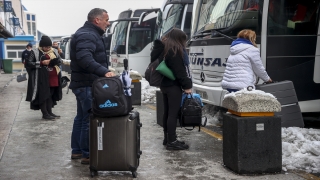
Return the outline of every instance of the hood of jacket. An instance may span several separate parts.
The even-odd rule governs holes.
[[[164,50],[164,44],[160,41],[162,40],[155,40],[153,43],[153,48],[151,54],[151,62],[152,62],[158,58],[160,57],[160,54],[161,56]]]
[[[244,44],[243,43],[235,45],[230,48],[230,53],[231,55],[235,55],[240,53],[250,48],[255,48],[254,46],[249,44]]]

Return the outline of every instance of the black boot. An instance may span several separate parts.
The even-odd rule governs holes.
[[[169,150],[185,150],[189,148],[189,146],[183,142],[176,140],[175,141],[167,143],[166,149]]]
[[[55,117],[52,116],[48,114],[45,114],[45,116],[44,114],[42,118],[48,120],[55,120]]]
[[[167,145],[167,138],[168,140],[167,135],[168,137],[167,133],[164,133],[164,136],[163,145]],[[178,141],[181,142],[182,144],[186,144],[185,143],[184,141]],[[176,138],[177,140],[177,135],[175,136]]]
[[[164,136],[163,145],[167,145],[167,134],[168,133],[164,132]]]
[[[49,113],[49,115],[54,117],[55,118],[60,118],[60,116],[58,115],[52,114],[54,113]]]
[[[168,150],[185,150],[189,148],[190,147],[183,142],[178,140],[177,140],[176,136],[177,137],[174,133],[174,135],[168,135],[168,142],[166,148]]]

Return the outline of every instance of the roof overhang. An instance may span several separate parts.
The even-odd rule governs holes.
[[[0,22],[0,38],[6,38],[4,39],[9,38],[11,38],[15,36],[4,27],[6,26],[3,26]]]

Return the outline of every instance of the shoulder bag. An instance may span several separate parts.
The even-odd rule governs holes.
[[[156,69],[158,72],[159,72],[163,75],[172,80],[175,80],[176,79],[171,69],[167,67],[166,62],[165,64],[165,59],[162,59],[164,60],[160,63],[159,64]]]

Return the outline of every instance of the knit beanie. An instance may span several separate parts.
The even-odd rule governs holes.
[[[25,46],[28,47],[28,46],[32,48],[33,45],[30,43],[29,43]]]
[[[47,36],[42,36],[39,44],[40,47],[52,46],[52,42],[50,38]]]

